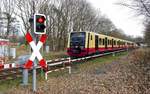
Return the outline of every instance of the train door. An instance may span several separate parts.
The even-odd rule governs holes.
[[[99,50],[98,49],[98,35],[95,35],[95,51]]]
[[[105,49],[107,49],[107,44],[108,40],[106,36],[105,38]]]

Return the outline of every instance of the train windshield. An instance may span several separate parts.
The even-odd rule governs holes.
[[[76,46],[76,45],[80,46],[84,46],[85,44],[85,32],[72,32],[70,38],[71,46]]]

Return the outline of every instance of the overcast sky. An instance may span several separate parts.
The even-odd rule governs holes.
[[[114,3],[116,3],[120,0],[88,0],[92,5],[94,7],[97,9],[99,8],[102,13],[103,14],[104,14],[114,23],[117,28],[121,28],[124,32],[125,34],[135,36],[133,37],[138,36],[143,36],[143,33],[142,32],[144,27],[143,26],[142,21],[142,17],[139,17],[135,16],[134,11],[126,7],[117,5]]]

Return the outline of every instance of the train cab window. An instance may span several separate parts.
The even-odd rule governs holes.
[[[77,45],[84,46],[85,46],[85,36],[86,38],[85,32],[72,32],[70,36],[70,46],[72,46],[72,47]]]
[[[101,37],[100,39],[99,37],[99,45],[101,45],[102,41]]]
[[[103,39],[103,46],[105,43],[105,39]]]

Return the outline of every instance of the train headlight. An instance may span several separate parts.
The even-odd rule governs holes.
[[[75,48],[78,48],[78,46],[75,46]]]

